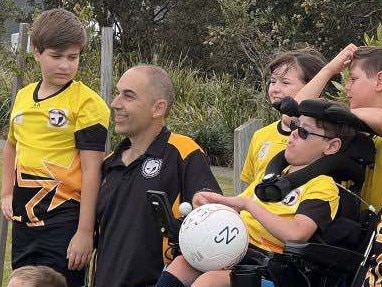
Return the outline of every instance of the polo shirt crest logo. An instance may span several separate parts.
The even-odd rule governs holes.
[[[297,203],[300,192],[300,190],[299,189],[295,189],[288,193],[287,195],[282,202],[283,204],[288,206],[292,206]]]
[[[162,164],[162,159],[151,158],[147,158],[142,165],[142,175],[146,178],[152,178],[158,175],[160,172]]]
[[[66,112],[60,109],[50,109],[49,112],[49,124],[52,126],[57,127],[61,127],[67,124],[68,121],[67,118]]]

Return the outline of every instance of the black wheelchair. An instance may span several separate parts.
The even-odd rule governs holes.
[[[273,286],[263,282],[271,282],[276,287],[308,286],[317,287],[361,287],[367,269],[367,265],[378,219],[376,212],[371,205],[361,211],[361,202],[360,191],[364,180],[365,168],[374,164],[375,148],[370,136],[362,132],[370,134],[374,132],[362,122],[345,111],[331,111],[329,105],[318,111],[325,116],[337,117],[339,121],[346,121],[360,131],[341,153],[324,157],[303,169],[299,171],[280,178],[281,171],[287,166],[283,151],[276,155],[267,167],[265,180],[255,188],[256,195],[262,200],[275,201],[281,201],[289,192],[315,177],[322,174],[332,176],[339,186],[340,198],[340,206],[335,218],[324,234],[316,234],[307,242],[301,242],[291,241],[286,243],[282,254],[273,253],[259,260],[257,251],[249,249],[247,254],[250,259],[253,252],[253,262],[250,260],[243,265],[237,265],[232,268],[231,275],[231,287],[256,287]],[[182,219],[175,219],[164,192],[148,191],[148,198],[153,208],[163,236],[168,237],[173,255],[179,255],[178,234]],[[311,107],[309,102],[303,108],[317,112],[317,106]],[[346,188],[339,184],[345,181],[352,184]]]

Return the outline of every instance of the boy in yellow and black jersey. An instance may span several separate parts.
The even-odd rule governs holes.
[[[65,275],[69,286],[84,286],[84,268],[90,257],[93,245],[93,236],[96,201],[101,177],[100,167],[104,154],[109,118],[109,109],[99,95],[81,82],[73,80],[78,69],[80,54],[85,45],[86,35],[84,27],[75,15],[63,9],[53,9],[42,13],[33,24],[31,37],[34,57],[41,67],[42,79],[37,83],[30,84],[18,92],[10,119],[10,128],[3,155],[2,210],[6,218],[13,221],[12,242],[12,265],[13,269],[28,265],[46,265]]]

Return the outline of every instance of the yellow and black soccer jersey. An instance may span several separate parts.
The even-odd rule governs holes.
[[[151,206],[148,201],[146,191],[150,190],[165,191],[172,206],[178,202],[191,202],[193,195],[198,191],[206,188],[220,193],[220,188],[211,171],[205,155],[200,148],[191,138],[170,132],[165,126],[143,155],[127,166],[121,160],[122,153],[130,147],[129,138],[122,141],[113,154],[104,161],[103,168],[103,180],[97,206],[97,219],[99,226],[99,233],[96,280],[96,286],[109,286],[111,277],[113,281],[112,287],[134,287],[155,285],[164,267],[162,256],[162,236]]]
[[[281,125],[281,121],[277,121],[255,132],[251,140],[250,145],[248,149],[247,156],[243,168],[241,175],[241,180],[249,184],[255,180],[259,176],[263,177],[267,166],[271,159],[279,152],[285,149],[288,142],[288,137],[290,133],[282,130]]]
[[[376,229],[376,234],[374,238],[373,246],[371,250],[371,256],[368,262],[369,268],[362,286],[365,287],[377,287],[381,286],[382,280],[382,216],[379,212],[380,221]]]
[[[377,211],[380,211],[382,207],[382,194],[381,190],[382,184],[382,138],[376,135],[373,140],[376,148],[376,155],[373,169],[367,168],[366,175],[362,190],[362,198],[369,204],[373,205]]]
[[[42,100],[38,100],[38,92],[41,82],[30,84],[18,92],[10,118],[10,128],[7,140],[16,148],[16,177],[13,195],[13,204],[14,220],[26,223],[31,226],[36,226],[78,219],[81,188],[81,168],[79,150],[85,150],[104,151],[110,112],[106,104],[100,96],[81,82],[71,81],[58,92]]]
[[[270,212],[281,217],[291,219],[297,214],[302,214],[312,219],[318,225],[318,232],[323,232],[336,215],[339,203],[338,189],[333,179],[327,176],[321,175],[309,181],[301,187],[293,190],[280,202],[264,202],[258,199],[253,190],[259,182],[261,182],[262,177],[260,177],[251,184],[240,196],[251,198],[258,204]],[[264,250],[273,252],[282,253],[284,244],[280,240],[275,237],[258,221],[247,211],[242,211],[241,216],[246,224],[249,233],[250,243]]]

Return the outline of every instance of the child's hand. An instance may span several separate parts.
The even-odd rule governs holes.
[[[193,207],[196,208],[202,205],[210,203],[220,203],[221,199],[225,197],[221,195],[213,192],[208,192],[200,191],[202,192],[197,192],[194,196],[192,202]]]
[[[1,200],[1,204],[2,212],[4,216],[7,220],[11,220],[13,216],[13,212],[12,205],[13,194],[11,194],[3,196]]]
[[[195,208],[205,204],[212,203],[217,203],[225,205],[230,207],[234,209],[238,212],[246,208],[245,207],[246,203],[246,199],[242,197],[238,196],[230,197],[226,197],[222,195],[216,193],[210,192],[199,192],[194,195],[193,202],[193,207]]]
[[[336,57],[331,60],[325,67],[325,68],[330,70],[333,76],[343,71],[345,67],[349,65],[351,62],[353,58],[354,54],[358,48],[354,44],[350,44],[338,53]]]
[[[81,269],[90,262],[93,245],[93,232],[77,230],[77,231],[71,240],[67,249],[68,267],[69,270],[79,270]]]

